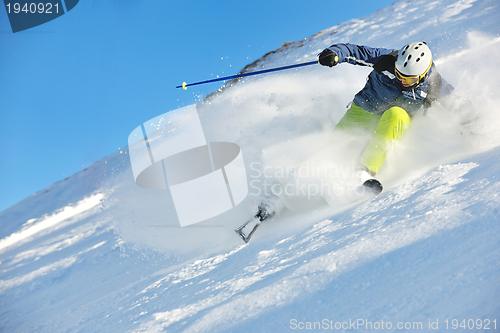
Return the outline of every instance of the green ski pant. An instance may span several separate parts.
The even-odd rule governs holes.
[[[353,103],[351,107],[342,118],[334,129],[339,129],[352,131],[358,130],[373,131],[371,138],[361,156],[360,163],[375,174],[378,173],[385,161],[387,154],[396,141],[400,139],[410,124],[410,117],[406,111],[399,107],[393,107],[384,112],[381,116],[369,112],[358,106]]]

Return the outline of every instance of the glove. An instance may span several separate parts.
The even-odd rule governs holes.
[[[329,49],[324,49],[319,55],[319,63],[324,66],[332,67],[338,64],[339,59],[336,53],[333,51]]]
[[[396,60],[397,60],[397,55],[399,51],[394,51],[379,59],[373,66],[373,68],[375,72],[380,73],[391,68],[394,68]]]

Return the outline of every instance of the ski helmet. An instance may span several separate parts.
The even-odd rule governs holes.
[[[419,81],[423,80],[427,74],[432,64],[432,54],[430,49],[425,42],[414,42],[404,46],[398,53],[395,65],[396,70],[396,74],[401,81],[400,76],[407,77],[418,77]]]

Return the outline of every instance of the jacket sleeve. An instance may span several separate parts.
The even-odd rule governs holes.
[[[396,50],[391,49],[379,48],[374,48],[366,46],[362,46],[353,44],[334,44],[327,48],[333,51],[338,55],[339,59],[339,63],[345,62],[356,65],[366,66],[373,67],[374,64],[384,56]]]

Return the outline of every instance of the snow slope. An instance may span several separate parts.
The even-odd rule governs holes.
[[[452,320],[473,320],[474,331],[500,331],[500,236],[499,215],[500,101],[493,84],[500,68],[499,3],[492,0],[400,1],[371,15],[329,28],[303,41],[288,44],[246,68],[250,70],[308,61],[326,46],[336,42],[350,42],[398,49],[406,42],[423,39],[433,48],[439,72],[474,104],[479,113],[481,136],[463,142],[458,125],[448,110],[437,106],[425,117],[415,117],[412,128],[392,154],[380,176],[387,188],[381,196],[370,200],[351,202],[349,196],[297,200],[275,220],[263,224],[250,243],[244,246],[232,230],[251,216],[260,198],[255,193],[267,178],[259,171],[264,166],[312,165],[330,168],[345,159],[335,136],[331,131],[355,93],[361,88],[370,69],[346,65],[329,68],[315,66],[232,82],[198,106],[204,131],[210,141],[237,142],[242,148],[250,180],[257,183],[244,203],[214,219],[181,229],[168,191],[138,189],[134,182],[126,149],[24,200],[0,214],[0,332],[153,332],[162,331],[241,332],[275,332],[311,328],[345,331],[399,331],[398,325],[410,331],[441,331],[452,330]]]

